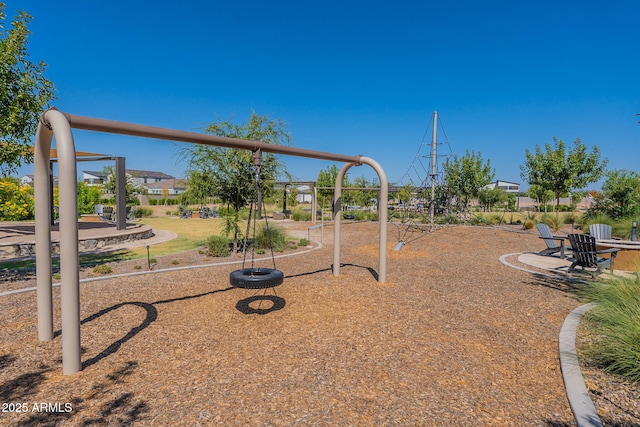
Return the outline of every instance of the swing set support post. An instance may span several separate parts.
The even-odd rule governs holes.
[[[379,232],[379,268],[377,280],[380,282],[386,282],[386,266],[387,226],[388,212],[387,208],[388,202],[388,181],[385,173],[381,166],[374,160],[366,157],[360,157],[361,164],[367,164],[373,168],[378,175],[380,182],[380,191],[378,208]],[[333,207],[334,231],[334,259],[332,267],[333,275],[338,277],[340,269],[340,250],[341,228],[341,204],[342,182],[345,175],[350,168],[356,164],[353,163],[346,163],[339,172],[336,178],[335,185]]]

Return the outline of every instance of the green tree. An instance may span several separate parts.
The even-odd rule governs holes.
[[[31,150],[31,139],[35,135],[38,123],[39,115],[54,97],[54,85],[43,76],[47,65],[43,62],[35,63],[30,60],[27,51],[27,38],[30,33],[27,27],[32,16],[21,10],[11,23],[11,29],[5,29],[5,4],[0,2],[0,173],[5,176],[14,172],[24,163],[31,163],[33,159],[33,154]]]
[[[126,181],[125,186],[126,204],[138,204],[138,201],[134,194],[141,194],[145,191],[142,187],[136,186],[131,176],[127,174],[125,174]],[[107,192],[115,195],[116,189],[116,178],[115,167],[111,166],[108,166],[103,168],[102,172],[106,174],[106,180],[103,186],[104,190]]]
[[[444,176],[444,185],[448,192],[450,199],[455,199],[458,209],[462,211],[467,211],[469,202],[473,198],[478,196],[479,191],[493,181],[495,174],[494,170],[490,167],[490,160],[484,161],[480,152],[470,151],[466,150],[465,155],[461,157],[455,156],[452,158],[447,158],[443,166]]]
[[[94,206],[100,203],[102,194],[100,188],[95,186],[90,186],[82,182],[77,182],[78,202],[78,214],[93,214],[95,211]],[[55,206],[59,206],[60,203],[59,198],[59,188],[54,186],[53,193],[53,202]]]
[[[554,145],[546,143],[544,152],[537,144],[534,152],[527,150],[525,164],[520,166],[522,179],[526,181],[531,186],[538,186],[545,190],[549,190],[553,192],[556,203],[556,210],[558,210],[561,197],[567,197],[574,190],[584,189],[588,184],[595,182],[603,176],[607,163],[607,159],[601,160],[599,148],[595,145],[590,153],[581,141],[579,137],[575,139],[573,148],[567,152],[564,142],[553,137]]]
[[[228,230],[236,243],[241,236],[239,228],[229,225],[238,221],[240,210],[256,197],[255,176],[253,162],[253,154],[247,150],[241,150],[197,144],[191,144],[179,150],[179,158],[186,160],[188,164],[186,173],[190,183],[190,189],[198,198],[217,197],[228,206],[234,208],[229,210],[234,218],[227,218]],[[281,120],[258,115],[253,110],[248,122],[241,124],[234,123],[230,120],[212,123],[205,129],[206,133],[220,136],[280,145],[291,145],[291,139],[285,123]],[[263,197],[269,197],[274,187],[273,182],[283,174],[288,180],[290,176],[283,163],[277,156],[270,153],[262,153],[260,173],[260,189]]]
[[[612,202],[609,210],[606,214],[613,218],[622,218],[629,217],[640,214],[640,174],[634,171],[622,170],[613,170],[606,173],[606,179],[602,186],[602,190],[603,196]]]
[[[485,211],[491,211],[493,207],[497,204],[506,200],[506,196],[504,192],[498,187],[492,188],[482,187],[478,192],[478,201]]]
[[[364,176],[356,177],[353,183],[353,186],[359,188],[372,188],[372,190],[353,190],[353,199],[356,205],[363,206],[367,206],[371,205],[371,201],[377,198],[378,191],[374,188],[378,187],[376,180],[372,181],[367,180]]]
[[[538,202],[538,210],[541,211],[543,206],[546,213],[546,208],[549,201],[553,200],[554,196],[553,191],[546,189],[539,185],[530,185],[528,192],[527,191],[528,196],[534,199]]]
[[[339,172],[338,168],[334,163],[319,172],[318,177],[316,182],[318,187],[325,187],[317,190],[320,207],[331,205],[333,199],[335,183]],[[342,183],[343,188],[348,186],[348,178],[346,174],[344,175]]]
[[[400,202],[400,204],[404,204],[409,203],[413,196],[414,188],[414,187],[409,184],[406,184],[405,186],[398,190],[398,198]]]

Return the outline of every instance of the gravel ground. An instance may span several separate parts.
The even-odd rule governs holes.
[[[51,342],[36,340],[35,292],[0,297],[0,394],[4,405],[0,425],[222,425],[226,426],[355,425],[515,425],[575,425],[566,397],[558,360],[558,333],[567,314],[579,305],[568,283],[506,267],[497,260],[502,254],[541,250],[540,240],[533,234],[513,233],[491,228],[451,227],[428,233],[395,252],[396,228],[389,228],[387,283],[376,282],[378,223],[343,224],[342,266],[339,278],[330,272],[333,255],[332,228],[325,230],[323,247],[276,259],[277,267],[285,273],[285,284],[263,293],[231,288],[228,277],[238,264],[113,278],[81,284],[83,372],[62,376],[60,334]],[[586,371],[585,376],[600,414],[605,425],[640,425],[638,388],[596,371]],[[194,251],[158,259],[157,269],[211,263],[213,259]],[[34,278],[6,273],[1,290],[35,285]],[[146,268],[146,262],[130,261],[110,265],[115,273],[136,273],[135,264]],[[59,331],[59,288],[54,289],[55,330]],[[303,238],[308,224],[287,223]],[[82,277],[96,276],[86,268]],[[311,239],[321,237],[316,229]]]

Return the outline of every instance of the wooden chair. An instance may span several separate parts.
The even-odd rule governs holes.
[[[595,268],[595,271],[588,271],[594,277],[601,273],[603,268],[609,267],[612,274],[614,270],[614,260],[620,248],[614,248],[597,250],[596,243],[596,238],[590,235],[584,234],[569,234],[568,238],[573,251],[574,261],[569,268],[569,271],[574,271],[577,267],[581,267],[583,272],[587,268]],[[609,254],[608,258],[601,256]]]
[[[543,239],[545,241],[547,248],[543,250],[538,253],[540,255],[551,255],[560,252],[560,258],[564,259],[565,257],[565,248],[564,244],[566,237],[563,236],[553,235],[551,230],[549,226],[543,223],[538,223],[536,226],[540,234],[539,238]],[[570,250],[570,247],[566,249]]]
[[[179,216],[181,219],[186,218],[184,219],[191,218],[192,218],[192,211],[188,210],[186,210],[183,206],[179,206],[178,208],[179,212]]]
[[[101,205],[96,205],[96,212],[98,215],[100,220],[103,221],[109,221],[107,222],[113,221],[113,207],[104,206],[101,208],[97,208],[97,206],[103,206]],[[101,212],[97,212],[97,211],[101,209]]]
[[[610,240],[615,239],[619,240],[619,239],[612,237],[612,227],[607,224],[591,224],[589,227],[589,234],[597,240]]]

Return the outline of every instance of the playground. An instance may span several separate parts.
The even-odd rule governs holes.
[[[2,414],[13,425],[44,421],[72,425],[92,422],[189,425],[474,425],[573,425],[573,416],[568,405],[558,359],[558,334],[566,316],[579,305],[569,283],[503,266],[498,259],[505,254],[540,250],[538,236],[480,227],[448,227],[429,234],[399,251],[393,251],[395,230],[389,230],[387,283],[377,281],[377,223],[344,223],[341,276],[331,275],[332,233],[324,233],[324,245],[319,245],[315,235],[310,250],[275,260],[285,275],[284,285],[260,292],[229,287],[229,273],[239,267],[233,264],[115,277],[81,284],[82,371],[72,375],[61,375],[59,287],[54,289],[54,341],[38,342],[35,293],[21,293],[0,298],[0,321],[2,331],[0,383],[4,402],[47,402],[73,405],[72,412]],[[291,233],[307,234],[307,224],[287,222]]]

